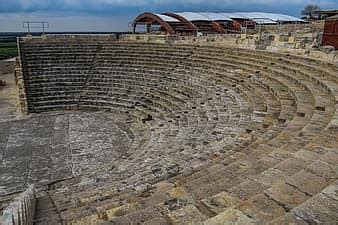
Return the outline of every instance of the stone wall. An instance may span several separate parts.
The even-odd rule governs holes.
[[[273,34],[268,33],[260,35],[256,34],[251,35],[245,34],[208,35],[199,37],[193,36],[178,36],[158,35],[150,34],[120,35],[118,39],[114,34],[110,35],[46,35],[39,37],[24,37],[21,41],[26,42],[30,42],[31,40],[39,38],[43,42],[83,42],[118,41],[123,41],[161,43],[186,44],[210,45],[250,49],[259,49],[278,52],[292,53],[298,55],[303,55],[309,57],[313,57],[317,58],[319,55],[322,60],[330,62],[338,63],[338,51],[327,51],[317,46],[313,46],[313,44],[315,37],[309,33],[310,37],[304,38],[304,34],[297,34],[296,37],[287,35]],[[309,25],[303,25],[305,30]],[[12,64],[9,70],[14,70]]]
[[[13,200],[8,207],[4,210],[1,221],[1,224],[12,225],[29,225],[33,224],[35,208],[36,197],[35,194],[35,186],[31,185],[27,190]]]
[[[32,36],[25,36],[27,37],[20,38],[20,42],[29,42],[32,40],[38,39],[42,42],[59,42],[59,43],[75,41],[76,42],[92,42],[109,41],[109,40],[113,41],[117,40],[117,36],[113,34],[109,35],[105,34],[106,35],[81,35],[75,34],[77,35],[68,34],[70,35],[52,35]]]
[[[295,30],[296,27],[297,33],[302,33],[306,32],[307,33],[310,31],[314,32],[318,32],[323,31],[325,21],[323,20],[319,20],[321,21],[313,21],[309,23],[301,24],[297,24],[296,26],[293,24],[284,24],[280,26],[272,25],[264,25],[262,29],[264,31],[274,33],[293,33]]]
[[[122,35],[119,37],[119,41],[133,41],[148,42],[165,43],[168,41],[166,40],[170,37],[167,35],[163,35],[145,34],[124,34],[126,35]]]
[[[22,70],[21,59],[19,58],[16,59],[15,76],[16,84],[18,85],[19,93],[19,98],[21,109],[23,113],[27,113],[28,112],[26,95],[23,76]]]
[[[120,40],[127,41],[133,41],[157,43],[162,42],[177,44],[194,44],[203,46],[204,45],[229,47],[234,48],[253,49],[269,50],[267,51],[286,53],[318,59],[328,62],[334,63],[338,63],[338,51],[320,46],[313,46],[313,39],[305,41],[304,40],[303,36],[299,36],[295,37],[291,36],[274,34],[263,35],[261,36],[257,34],[254,35],[244,34],[209,35],[197,37],[195,36],[174,36],[152,35],[146,34],[142,35],[138,34],[139,35],[125,35],[121,36]]]

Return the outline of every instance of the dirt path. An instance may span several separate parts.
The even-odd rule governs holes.
[[[16,84],[15,85],[14,70],[13,73],[7,74],[0,76],[1,80],[5,81],[6,85],[4,86],[0,86],[0,122],[21,118],[23,116],[20,109],[19,101],[18,88]]]

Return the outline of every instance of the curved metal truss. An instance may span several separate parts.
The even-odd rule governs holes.
[[[168,22],[162,19],[159,15],[152,13],[147,12],[141,14],[135,18],[133,25],[134,33],[136,29],[136,26],[139,24],[146,24],[147,28],[147,32],[149,32],[150,29],[153,24],[158,24],[168,33],[172,35],[173,34],[175,34],[175,30],[170,26]]]

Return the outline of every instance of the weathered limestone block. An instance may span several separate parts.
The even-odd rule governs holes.
[[[281,35],[277,35],[277,33],[274,37],[274,42],[278,42],[276,43],[280,42],[283,42],[283,39]]]
[[[171,213],[168,216],[173,223],[176,224],[193,224],[200,223],[208,218],[207,217],[207,216],[202,213],[193,205],[188,205]]]
[[[74,220],[69,222],[67,222],[64,224],[71,225],[85,225],[89,224],[91,225],[98,224],[99,220],[99,218],[98,214],[92,214],[94,215],[87,216],[82,218],[78,220]]]
[[[247,34],[241,34],[241,36],[240,36],[242,40],[247,39]]]
[[[203,199],[202,201],[209,209],[210,210],[217,214],[218,214],[233,206],[239,202],[240,200],[232,196],[226,192],[221,192],[217,194],[206,199]]]
[[[3,221],[4,222],[0,224],[13,225],[29,225],[33,224],[35,208],[36,197],[35,194],[35,185],[31,185],[28,189],[13,200],[8,207],[4,210],[2,219]]]
[[[296,41],[296,40],[295,36],[291,36],[288,38],[288,42],[291,43],[295,43]]]
[[[247,216],[240,211],[236,209],[231,208],[227,210],[210,219],[205,221],[203,224],[204,225],[222,225],[226,223],[228,224],[239,225],[241,224],[252,225],[257,223],[252,219]]]

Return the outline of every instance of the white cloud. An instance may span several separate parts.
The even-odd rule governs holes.
[[[138,10],[179,10],[183,8],[186,10],[197,10],[205,8],[208,9],[220,9],[231,8],[232,10],[241,9],[254,9],[257,4],[264,10],[264,8],[280,8],[294,10],[295,7],[302,7],[307,4],[316,4],[323,8],[338,8],[338,0],[278,0],[280,1],[272,0],[0,0],[0,12],[17,12],[48,11],[70,11],[77,12],[75,11],[89,12],[110,11],[114,13],[119,13],[119,7],[126,11],[129,10],[134,12]]]
[[[186,4],[233,4],[235,0],[174,0],[176,1],[168,0],[63,0],[62,2],[66,5],[76,5],[87,4],[89,3],[95,5],[105,4],[116,5],[138,6],[151,5],[155,4],[158,5],[164,4],[165,5],[172,5],[179,4],[177,5]],[[338,5],[338,0],[324,0],[326,1],[320,0],[281,0],[277,2],[276,0],[236,0],[236,4],[277,4],[275,3],[282,4],[318,4],[329,5],[334,4]],[[20,4],[24,7],[28,7],[34,5],[43,5],[49,2],[49,4],[54,2],[43,0],[19,0]]]

